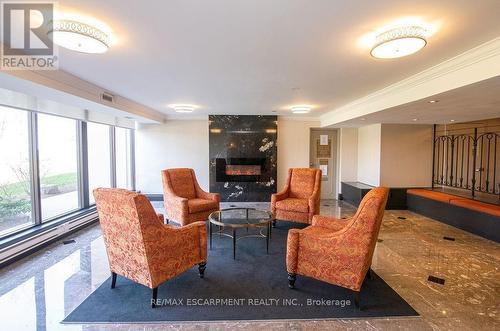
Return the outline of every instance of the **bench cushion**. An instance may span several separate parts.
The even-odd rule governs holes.
[[[489,214],[495,216],[500,217],[500,206],[473,200],[461,198],[455,198],[450,201],[450,204],[477,211],[480,212]]]
[[[408,189],[406,194],[410,194],[419,196],[442,202],[449,203],[450,203],[450,200],[457,198],[457,196],[441,192],[434,191],[423,189]]]

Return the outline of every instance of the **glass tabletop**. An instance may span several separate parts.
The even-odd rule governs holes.
[[[237,227],[258,227],[264,226],[272,220],[272,216],[270,212],[266,210],[262,210],[253,208],[229,208],[214,212],[209,215],[209,221],[213,224],[222,226]]]

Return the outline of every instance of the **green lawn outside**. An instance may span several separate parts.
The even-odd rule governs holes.
[[[40,181],[42,186],[47,185],[59,185],[63,186],[77,183],[77,173],[67,173],[63,174],[43,177]],[[0,187],[0,196],[21,196],[25,195],[25,188],[28,183],[24,182],[18,182],[16,183],[8,184]]]

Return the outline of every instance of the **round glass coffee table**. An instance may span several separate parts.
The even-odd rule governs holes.
[[[236,256],[236,241],[243,238],[254,237],[266,238],[266,254],[269,250],[269,243],[271,232],[272,215],[269,211],[252,208],[243,208],[229,208],[214,212],[209,215],[209,237],[210,249],[212,249],[212,237],[214,233],[232,238],[233,244],[233,260]],[[248,233],[249,228],[257,228],[261,230],[256,234],[244,234],[237,238],[237,229],[246,229]],[[229,233],[225,232],[226,229],[230,229]],[[214,232],[214,225],[218,227]]]

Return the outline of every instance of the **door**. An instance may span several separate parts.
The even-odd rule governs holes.
[[[310,168],[320,168],[322,171],[322,180],[321,199],[336,199],[335,185],[336,181],[336,157],[337,135],[337,130],[333,129],[311,129],[310,134]]]

